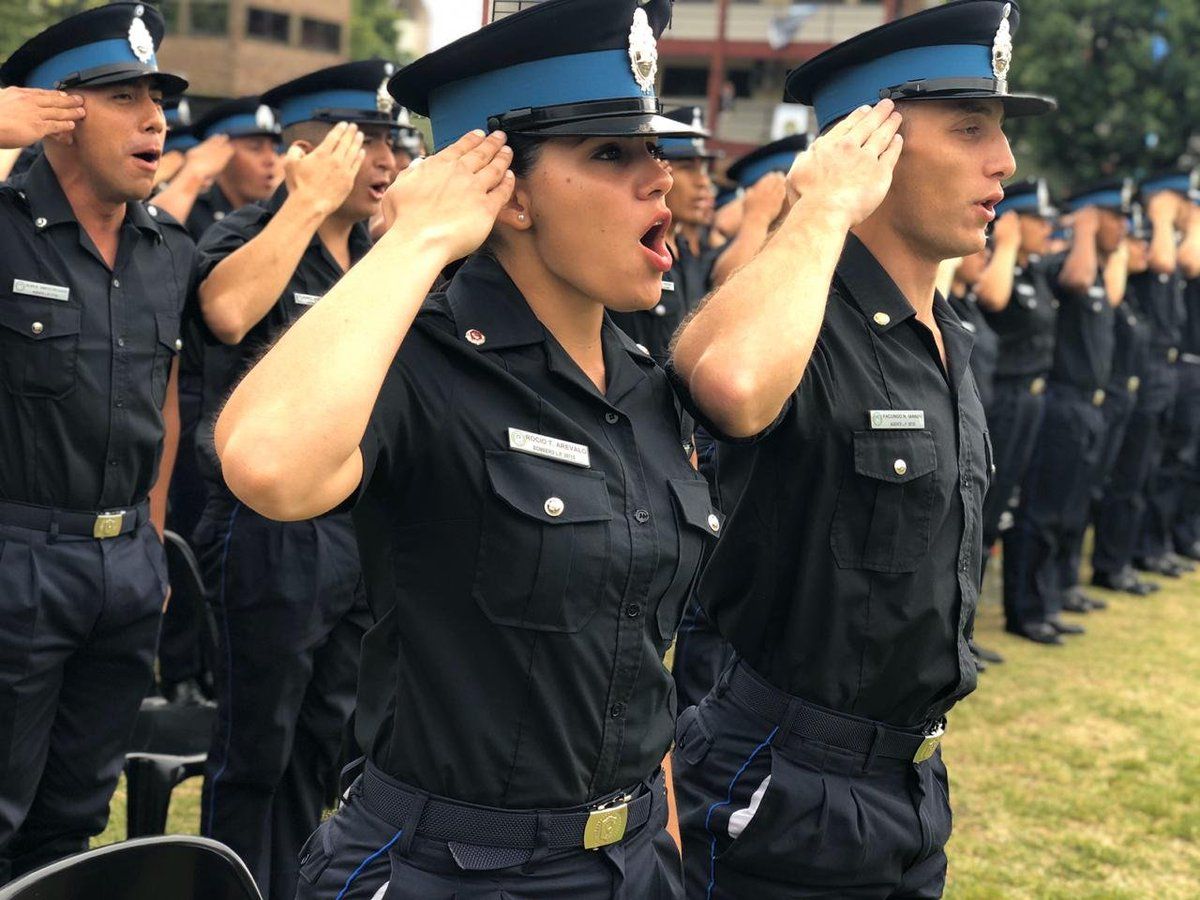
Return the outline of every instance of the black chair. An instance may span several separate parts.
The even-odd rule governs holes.
[[[126,780],[127,837],[136,838],[164,834],[172,790],[183,781],[202,774],[212,732],[215,710],[211,705],[173,705],[159,697],[148,697],[142,702],[125,765]],[[216,626],[206,600],[198,564],[192,550],[179,535],[166,530],[165,540],[173,603],[187,604],[203,624],[201,635],[207,653],[216,645]]]
[[[0,889],[0,900],[263,900],[245,864],[226,845],[204,838],[172,835],[139,839],[110,845],[63,859],[26,875]]]

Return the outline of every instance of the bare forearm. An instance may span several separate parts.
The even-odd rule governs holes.
[[[1185,278],[1190,280],[1200,276],[1200,213],[1193,211],[1184,239],[1178,249],[1178,264]]]
[[[762,248],[768,236],[770,221],[763,217],[746,217],[735,239],[731,241],[716,261],[713,270],[713,288],[720,287],[736,271],[751,260]]]
[[[189,170],[186,164],[162,191],[153,198],[154,205],[166,211],[180,222],[184,222],[190,214],[198,197],[203,190],[205,182],[204,178]]]
[[[1017,242],[998,244],[975,288],[980,308],[990,312],[998,312],[1007,307],[1013,291],[1014,273],[1019,247]]]
[[[830,284],[848,229],[832,226],[800,201],[763,251],[720,288],[681,331],[674,352],[674,363],[700,408],[731,437],[744,437],[759,433],[773,421],[803,376],[822,323]]]
[[[354,490],[362,473],[358,450],[385,376],[427,292],[441,268],[440,256],[412,237],[389,232],[322,300],[293,325],[237,387],[217,422],[215,438],[226,481],[235,494],[262,514],[283,520],[309,518],[332,509]]]
[[[1064,288],[1079,293],[1087,291],[1095,282],[1099,262],[1094,235],[1077,235],[1060,272],[1059,281]]]
[[[220,341],[236,345],[270,310],[288,283],[323,218],[320,213],[291,196],[261,233],[224,259],[201,285],[199,291],[202,312],[207,326]]]
[[[1129,249],[1127,243],[1123,242],[1119,249],[1110,256],[1104,267],[1104,281],[1107,295],[1111,306],[1118,306],[1123,302],[1127,287]]]
[[[1151,271],[1158,274],[1172,274],[1176,271],[1177,259],[1173,217],[1160,217],[1153,222],[1153,229],[1148,258],[1148,266]]]

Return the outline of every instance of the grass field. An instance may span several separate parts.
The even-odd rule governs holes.
[[[982,675],[979,690],[953,712],[944,750],[951,775],[955,822],[947,897],[956,900],[1043,898],[1114,900],[1121,898],[1200,898],[1200,574],[1164,584],[1163,591],[1144,599],[1095,591],[1110,601],[1109,610],[1073,618],[1089,630],[1063,647],[1044,647],[1003,635],[994,565],[976,630],[979,642],[1006,655],[1007,661]],[[191,781],[175,791],[169,825],[171,831],[195,833],[199,817],[199,781]],[[124,797],[119,790],[109,828],[98,842],[113,841],[124,835]]]

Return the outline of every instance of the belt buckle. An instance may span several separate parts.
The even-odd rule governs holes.
[[[931,733],[927,734],[914,755],[913,760],[915,764],[923,763],[932,757],[939,746],[946,729],[946,723],[942,719]]]
[[[590,811],[584,830],[583,845],[585,849],[592,850],[618,842],[625,836],[628,820],[630,795],[623,795]]]
[[[97,539],[108,539],[120,536],[126,512],[122,511],[99,514],[94,521],[93,530],[93,537]]]

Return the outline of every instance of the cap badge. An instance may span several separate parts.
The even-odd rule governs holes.
[[[1037,201],[1039,214],[1045,215],[1050,206],[1049,188],[1045,179],[1039,178],[1037,184]]]
[[[192,122],[190,109],[190,105],[185,97],[179,100],[177,107],[177,114],[180,124],[184,126],[190,126]]]
[[[255,121],[256,127],[266,132],[272,132],[276,130],[276,124],[274,114],[269,106],[262,104],[257,107],[255,114]]]
[[[1005,3],[992,47],[992,60],[994,76],[998,83],[997,90],[1001,93],[1008,93],[1007,80],[1010,67],[1013,48],[1009,18],[1011,10],[1011,3]]]
[[[395,101],[388,91],[387,87],[389,78],[385,76],[378,87],[376,95],[376,110],[391,118],[395,108]]]
[[[1131,207],[1134,195],[1134,190],[1135,186],[1132,179],[1125,179],[1122,184],[1121,199],[1121,212],[1128,212]]]
[[[629,41],[629,52],[632,70],[636,81],[643,93],[648,94],[653,93],[658,61],[656,40],[645,10],[639,7],[635,10]]]
[[[136,58],[143,64],[148,64],[154,59],[154,40],[144,21],[138,13],[134,15],[128,33],[128,39],[129,45]]]

